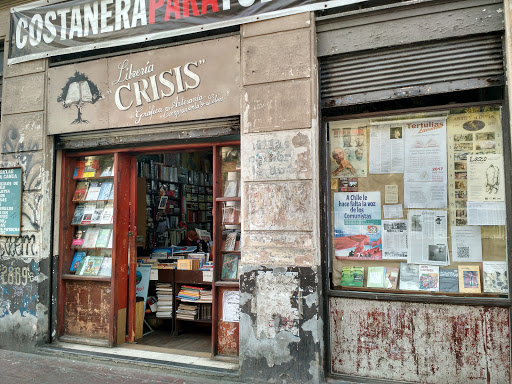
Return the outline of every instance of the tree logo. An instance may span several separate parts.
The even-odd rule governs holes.
[[[57,101],[62,103],[65,109],[74,106],[77,108],[78,114],[77,118],[71,124],[85,123],[88,124],[88,120],[82,118],[82,108],[87,104],[94,104],[98,101],[105,98],[97,86],[97,85],[90,81],[86,75],[75,70],[75,74],[69,78],[66,84],[62,89],[62,93],[58,96]]]

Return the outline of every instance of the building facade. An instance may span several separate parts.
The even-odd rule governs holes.
[[[145,150],[240,142],[241,164],[241,199],[240,318],[236,326],[218,322],[220,354],[237,355],[242,381],[319,383],[330,377],[363,381],[440,383],[510,383],[510,331],[509,256],[511,145],[507,81],[510,44],[510,2],[494,0],[462,1],[424,1],[326,2],[325,10],[305,11],[229,27],[183,37],[131,44],[125,48],[64,54],[7,65],[10,39],[16,39],[7,5],[1,11],[4,52],[0,167],[23,167],[20,236],[0,236],[0,277],[1,281],[0,348],[30,351],[65,337],[63,274],[65,187],[67,157],[110,150],[120,157]],[[102,100],[79,108],[64,108],[58,98],[75,72],[85,73],[103,94]],[[171,86],[188,100],[214,95],[215,104],[184,111],[178,100],[168,111],[156,112],[170,90],[170,76],[150,76],[166,72],[166,59],[173,70],[190,62],[187,73]],[[490,155],[504,171],[497,176],[480,176],[486,183],[482,193],[475,189],[471,175],[483,175],[467,161],[478,155]],[[437,282],[405,288],[400,279],[408,275],[401,264],[421,266]],[[413,123],[434,134],[437,123],[443,130],[436,145],[413,146]],[[412,230],[414,220],[422,220],[413,237],[378,228],[382,220],[393,218]],[[457,270],[457,292],[440,289],[439,270]],[[483,274],[491,268],[506,275],[506,288],[491,289]],[[474,240],[474,232],[456,232],[481,226],[477,241],[459,254],[454,238]],[[354,204],[354,212],[344,208],[342,199],[370,201],[379,212]],[[363,268],[360,282],[343,283],[350,268]],[[352,213],[377,221],[349,223],[338,217]],[[345,233],[347,226],[373,226],[380,236],[368,231]],[[437,237],[426,232],[438,217],[444,224]],[[488,189],[501,191],[490,202],[478,198]],[[119,232],[118,251],[131,247]],[[478,284],[465,287],[464,276],[476,276]],[[123,311],[112,316],[119,331]],[[488,128],[463,130],[476,121]],[[121,64],[130,59],[140,73]],[[124,342],[124,335],[111,338],[113,345]],[[382,285],[370,285],[371,279],[382,277]],[[384,231],[393,246],[389,257]],[[220,284],[217,293],[236,288]],[[497,213],[482,219],[492,206]],[[397,204],[400,214],[386,211]],[[389,136],[378,136],[383,128]],[[429,221],[429,212],[438,216]]]

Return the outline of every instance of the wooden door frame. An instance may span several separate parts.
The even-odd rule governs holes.
[[[137,219],[137,176],[136,157],[140,155],[155,154],[159,154],[165,152],[177,152],[182,151],[187,152],[197,150],[212,150],[213,156],[212,166],[213,180],[213,202],[212,221],[213,225],[212,232],[212,238],[215,241],[217,234],[216,220],[218,213],[215,209],[215,199],[220,192],[218,186],[220,182],[217,175],[220,171],[220,165],[216,155],[220,147],[233,146],[240,146],[240,140],[230,140],[228,141],[215,141],[203,143],[191,144],[181,144],[150,146],[126,149],[122,152],[128,152],[132,156],[131,167],[130,201],[129,205],[130,215],[130,224],[131,232],[133,232],[131,244],[130,252],[134,252],[135,258],[130,257],[130,270],[136,270],[136,243],[137,231],[136,227]],[[135,274],[130,274],[128,290],[128,325],[126,342],[135,342],[135,312],[136,304]],[[212,303],[212,343],[211,353],[213,357],[217,350],[217,331],[218,323],[216,320],[217,315],[214,303]],[[212,295],[215,301],[216,293],[215,280],[212,283]],[[212,248],[212,259],[216,259],[217,256]]]

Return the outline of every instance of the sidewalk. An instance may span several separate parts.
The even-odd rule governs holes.
[[[178,374],[151,370],[149,367],[146,371],[143,367],[133,368],[124,367],[113,363],[106,364],[102,362],[87,361],[89,359],[81,359],[31,354],[0,350],[0,383],[38,384],[175,384],[212,384],[225,383],[244,384],[230,379],[226,380],[212,379],[205,376],[188,376],[184,374]]]

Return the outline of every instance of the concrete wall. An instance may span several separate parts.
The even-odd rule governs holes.
[[[52,175],[53,152],[51,141],[47,139],[45,132],[45,117],[46,72],[47,64],[45,59],[8,67],[5,63],[4,72],[2,111],[2,119],[0,127],[0,167],[23,166],[22,221],[22,235],[18,237],[0,237],[0,335],[0,348],[19,350],[31,350],[37,345],[49,341],[48,323],[49,319],[51,267],[50,262],[51,243],[50,238],[51,229]],[[0,15],[0,33],[5,42],[5,57],[8,50],[8,12],[2,11]]]
[[[276,383],[293,382],[316,383],[322,380],[322,326],[320,302],[319,255],[318,233],[319,223],[318,138],[318,122],[314,15],[306,13],[242,26],[242,109],[241,128],[243,204],[243,230],[240,287],[241,295],[240,342],[240,362],[242,378],[248,381]]]

